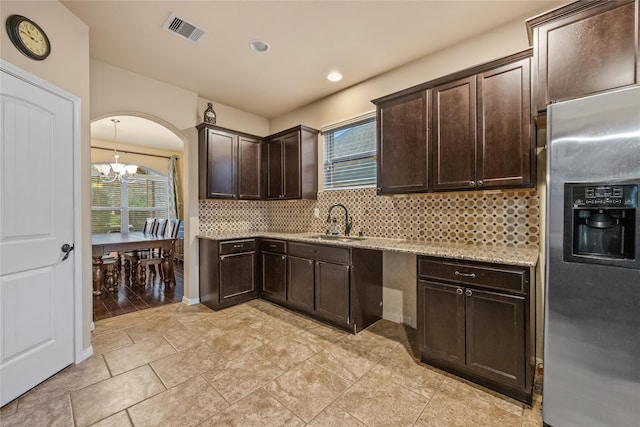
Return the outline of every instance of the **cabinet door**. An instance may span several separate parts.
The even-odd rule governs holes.
[[[350,294],[349,277],[350,267],[347,265],[336,264],[323,262],[316,262],[315,275],[315,314],[320,317],[337,325],[342,326],[348,325],[349,321]]]
[[[391,193],[422,192],[428,191],[428,136],[427,129],[428,91],[424,91],[379,105],[377,126],[378,138],[378,167],[377,174],[378,194]]]
[[[309,259],[288,256],[287,261],[287,304],[293,307],[312,314],[314,307],[314,261]]]
[[[236,145],[237,137],[232,134],[218,130],[212,129],[207,129],[207,197],[214,198],[234,198],[236,194]]]
[[[238,136],[238,197],[241,199],[261,199],[261,174],[262,170],[261,165],[261,144],[260,140],[242,136]]]
[[[432,89],[432,139],[431,137],[433,185],[433,190],[458,189],[467,189],[476,187],[476,75],[470,77],[442,85]]]
[[[530,185],[531,179],[532,146],[530,134],[530,61],[528,58],[479,74],[477,78],[478,90],[478,142],[476,183],[478,187],[501,187]]]
[[[299,132],[295,132],[282,137],[283,143],[284,157],[283,164],[284,168],[283,173],[283,198],[288,199],[292,199],[301,198],[300,165],[300,137]]]
[[[219,260],[220,264],[220,303],[230,300],[246,297],[247,295],[256,293],[255,280],[255,271],[256,263],[255,252],[227,255],[222,255]]]
[[[286,255],[262,252],[262,293],[268,298],[284,302],[286,299]]]
[[[266,199],[278,199],[283,197],[283,153],[284,147],[282,138],[275,138],[277,139],[268,140],[265,145],[266,157]]]
[[[575,14],[540,25],[536,36],[538,66],[537,70],[536,95],[537,111],[544,111],[550,102],[583,96],[610,89],[633,84],[638,82],[638,34],[637,17],[634,2],[625,2],[619,1],[605,4],[587,9]]]
[[[526,364],[525,349],[525,330],[524,297],[478,290],[471,288],[466,288],[466,328],[467,366],[483,376],[496,380],[503,383],[519,387],[525,387],[525,368]]]
[[[449,285],[422,280],[418,280],[418,329],[420,350],[423,355],[463,365],[465,364],[465,298],[462,287]]]

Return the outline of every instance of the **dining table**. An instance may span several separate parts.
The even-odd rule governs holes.
[[[101,295],[104,281],[103,273],[102,269],[103,261],[102,257],[112,252],[123,252],[159,248],[162,252],[163,259],[161,264],[163,271],[165,284],[171,283],[171,271],[172,265],[171,260],[173,243],[176,238],[140,232],[127,232],[123,233],[92,234],[93,295]]]

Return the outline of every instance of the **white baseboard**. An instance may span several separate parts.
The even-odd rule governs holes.
[[[200,299],[198,298],[194,298],[190,299],[185,296],[183,296],[182,303],[189,305],[194,305],[200,303]]]
[[[93,355],[93,348],[94,347],[90,346],[89,347],[83,350],[80,356],[81,359],[76,361],[75,363],[77,364],[87,359]]]

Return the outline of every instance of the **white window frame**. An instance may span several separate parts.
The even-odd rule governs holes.
[[[367,122],[372,122],[373,126],[377,126],[376,119],[376,111],[374,111],[361,115],[336,123],[322,127],[321,131],[323,135],[323,175],[322,179],[323,185],[323,190],[331,191],[334,190],[344,190],[362,188],[372,188],[376,187],[377,171],[374,175],[374,180],[372,184],[356,185],[351,185],[336,187],[331,186],[327,174],[334,164],[343,162],[370,158],[375,161],[377,160],[377,142],[376,149],[364,153],[360,153],[336,158],[327,159],[328,147],[329,142],[326,134],[356,126],[363,124]]]

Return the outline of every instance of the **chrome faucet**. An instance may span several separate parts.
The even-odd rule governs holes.
[[[331,222],[331,218],[332,220],[331,213],[333,208],[336,207],[340,207],[344,209],[345,213],[345,225],[344,234],[345,236],[349,236],[353,223],[353,221],[352,217],[348,215],[348,212],[346,207],[342,204],[335,204],[331,206],[330,206],[328,211],[327,222],[329,225]]]

